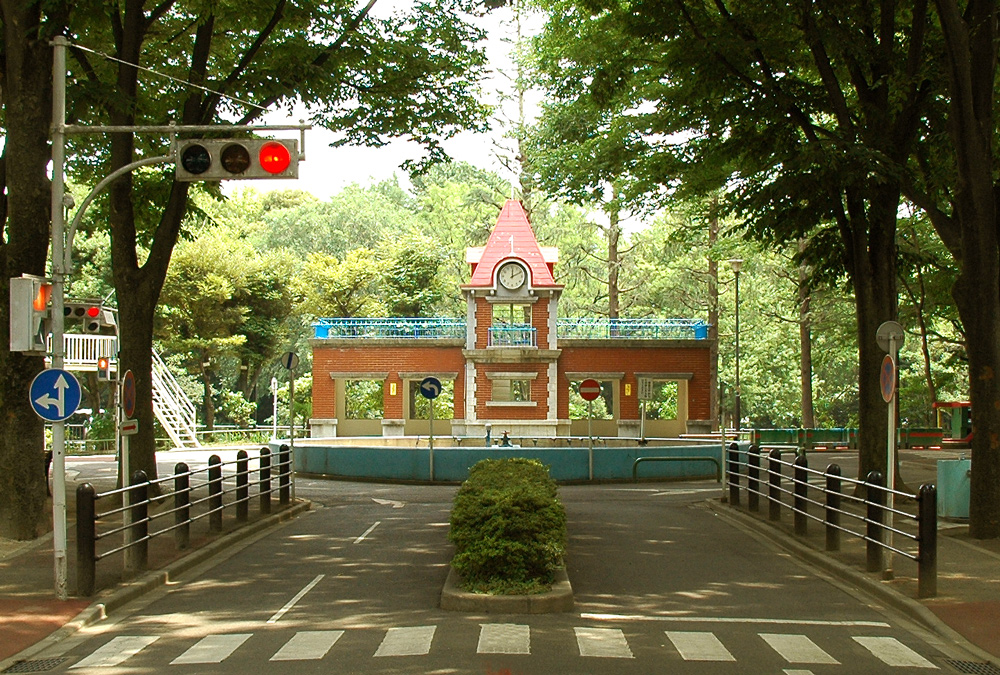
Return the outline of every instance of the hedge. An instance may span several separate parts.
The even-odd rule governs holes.
[[[469,476],[456,495],[451,516],[449,538],[457,547],[451,565],[461,576],[466,590],[494,594],[514,594],[539,592],[550,588],[555,571],[562,565],[566,542],[566,518],[564,509],[558,498],[556,484],[549,475],[548,467],[535,460],[514,458],[481,461],[471,468]]]

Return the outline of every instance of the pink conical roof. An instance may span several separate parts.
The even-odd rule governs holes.
[[[549,287],[562,288],[554,280],[551,267],[559,258],[556,248],[539,246],[521,202],[517,200],[506,200],[495,226],[485,246],[468,249],[466,258],[473,266],[471,279],[465,287],[490,287],[494,285],[495,272],[500,263],[512,259],[518,259],[527,265],[531,273],[530,285],[535,288]]]

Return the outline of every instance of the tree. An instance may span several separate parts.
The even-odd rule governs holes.
[[[993,151],[997,130],[995,108],[1000,8],[995,0],[935,0],[946,50],[944,61],[949,83],[945,126],[937,127],[938,139],[948,138],[950,144],[936,143],[927,151],[944,149],[949,162],[943,170],[934,171],[936,164],[923,164],[933,170],[925,174],[922,186],[914,185],[913,200],[924,209],[960,268],[952,291],[966,332],[969,363],[970,400],[976,413],[973,444],[974,469],[971,476],[970,534],[977,538],[1000,538],[1000,352],[1000,226],[997,201],[997,161]]]
[[[291,0],[201,3],[178,0],[147,8],[144,0],[123,0],[108,7],[97,0],[78,2],[74,34],[84,35],[89,44],[113,53],[114,62],[75,46],[71,110],[81,122],[104,122],[119,126],[147,123],[207,124],[228,119],[247,124],[259,119],[269,107],[300,101],[311,109],[315,121],[342,133],[341,143],[383,144],[391,136],[406,136],[426,147],[429,161],[443,156],[439,141],[463,128],[481,126],[485,111],[474,98],[475,83],[485,60],[477,45],[483,34],[465,19],[477,4],[472,0],[458,0],[418,5],[387,17],[373,16],[374,0],[357,10],[352,2],[317,3]],[[173,182],[165,172],[150,176],[140,173],[124,176],[110,187],[109,208],[114,274],[122,333],[121,366],[136,373],[138,434],[131,444],[132,466],[155,476],[150,369],[154,311],[187,208],[190,184]],[[130,164],[138,153],[153,155],[162,151],[162,140],[123,132],[110,134],[110,153],[103,149],[104,140],[77,140],[74,168],[95,178]],[[139,65],[186,85],[180,88],[147,78]],[[137,247],[148,241],[149,256],[141,260]]]
[[[51,69],[40,64],[51,64],[50,40],[65,30],[73,3],[56,0],[44,3],[21,0],[0,1],[3,39],[0,43],[0,101],[5,144],[0,159],[0,216],[4,225],[0,240],[0,297],[7,298],[8,278],[25,273],[44,276],[49,239],[49,181],[46,168],[50,158],[48,136],[51,125]],[[43,424],[28,405],[30,381],[45,366],[40,356],[9,351],[9,304],[0,301],[0,406],[3,415],[0,433],[0,536],[17,539],[30,539],[39,535],[45,521],[46,482],[43,467]]]
[[[314,253],[309,256],[304,269],[305,301],[303,309],[314,317],[378,317],[387,315],[385,306],[378,298],[378,285],[383,277],[385,264],[370,249],[359,248],[348,252],[342,261],[323,253]]]
[[[925,2],[906,6],[863,3],[752,3],[708,4],[678,0],[667,3],[596,3],[553,0],[543,3],[551,15],[539,45],[544,82],[566,124],[565,137],[588,139],[590,162],[580,184],[594,187],[612,179],[628,195],[643,195],[666,202],[686,193],[702,194],[723,188],[729,209],[745,218],[752,237],[770,245],[792,243],[808,235],[812,243],[805,257],[830,281],[847,274],[856,299],[860,408],[860,473],[885,468],[885,424],[876,372],[882,356],[872,338],[881,322],[896,318],[896,215],[902,190],[900,177],[884,170],[882,164],[904,165],[916,142],[919,115],[932,90],[923,71],[928,21]]]

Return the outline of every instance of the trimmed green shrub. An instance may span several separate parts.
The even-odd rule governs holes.
[[[462,577],[466,590],[495,594],[529,593],[546,590],[552,582],[554,573],[562,564],[566,539],[566,518],[564,509],[558,498],[556,484],[549,475],[548,468],[536,460],[515,458],[496,460],[483,460],[475,465],[456,495],[452,512],[449,538],[457,548],[451,565]]]

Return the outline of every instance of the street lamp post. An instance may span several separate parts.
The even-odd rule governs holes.
[[[740,366],[740,303],[739,288],[740,272],[743,260],[738,258],[729,259],[729,263],[735,275],[735,372],[734,395],[734,425],[738,433],[741,427],[742,414],[741,407]]]

